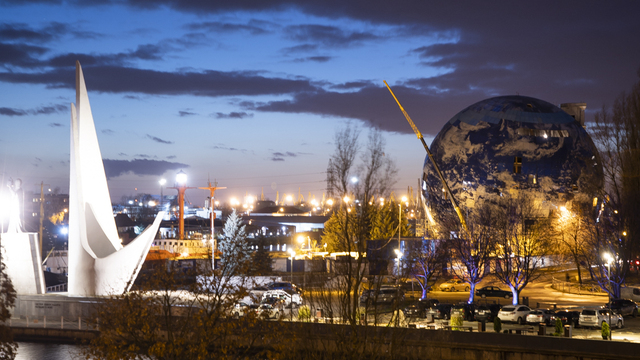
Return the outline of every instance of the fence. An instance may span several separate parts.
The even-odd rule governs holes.
[[[9,319],[9,326],[12,327],[40,328],[59,329],[95,330],[98,330],[99,322],[96,324],[91,321],[87,318],[78,317],[78,318],[61,317],[33,316],[25,316],[27,317],[13,318]]]

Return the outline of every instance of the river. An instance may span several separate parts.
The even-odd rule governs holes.
[[[81,358],[80,353],[83,346],[77,345],[42,343],[22,342],[17,342],[19,347],[17,353],[16,360],[66,360],[79,359]]]

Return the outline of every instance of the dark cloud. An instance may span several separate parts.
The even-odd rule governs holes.
[[[364,80],[360,81],[356,81],[348,82],[340,84],[336,84],[331,86],[332,89],[341,90],[352,90],[374,85],[372,81],[369,81]]]
[[[248,150],[244,149],[240,149],[232,147],[228,147],[223,145],[215,145],[211,147],[211,148],[215,150],[219,150],[236,151],[245,152]]]
[[[175,155],[172,155],[165,157],[170,160],[174,159],[177,157]]]
[[[27,112],[23,110],[19,109],[4,107],[0,107],[0,115],[9,116],[22,116],[27,115]]]
[[[52,127],[63,127],[64,125],[60,123],[50,123],[49,126]]]
[[[58,104],[58,105],[40,107],[33,110],[33,114],[50,114],[64,112],[69,111],[69,106],[67,105]]]
[[[105,171],[107,178],[113,178],[125,174],[130,173],[141,176],[148,175],[160,176],[170,170],[176,170],[189,167],[188,165],[181,163],[158,160],[139,159],[129,160],[123,160],[103,159]]]
[[[0,65],[9,65],[19,67],[32,67],[40,64],[40,62],[36,57],[47,52],[49,50],[42,47],[23,44],[13,44],[0,42]]]
[[[179,116],[182,117],[197,115],[197,113],[186,111],[179,111]]]
[[[311,52],[317,50],[318,46],[319,45],[309,44],[302,44],[296,46],[284,48],[281,51],[286,54],[297,53],[307,52]]]
[[[385,87],[367,86],[353,92],[331,92],[327,91],[309,92],[295,95],[293,99],[263,103],[244,103],[243,106],[258,111],[269,111],[291,113],[309,113],[326,116],[333,116],[354,119],[360,119],[371,125],[387,131],[406,133],[413,132],[392,96]],[[441,94],[436,91],[421,90],[403,85],[392,85],[392,89],[421,132],[434,135],[439,131],[443,124],[457,112],[472,103],[482,99],[484,95],[474,92],[462,95]],[[458,109],[452,113],[451,109]]]
[[[115,131],[110,129],[104,129],[100,132],[103,134],[108,135],[114,135],[115,133]]]
[[[231,112],[227,114],[218,112],[218,113],[214,114],[217,119],[241,119],[249,117],[253,117],[253,114],[251,114],[244,112]]]
[[[371,33],[352,31],[347,31],[337,27],[324,25],[312,25],[295,25],[289,26],[284,29],[285,34],[292,39],[297,41],[304,42],[319,43],[328,47],[343,47],[356,45],[368,41],[380,39],[379,37]]]
[[[129,156],[125,153],[119,153],[118,156]]]
[[[173,142],[171,141],[165,140],[148,134],[147,133],[146,137],[156,142],[164,144],[173,144]]]
[[[322,63],[330,61],[333,57],[329,56],[313,56],[309,57],[303,58],[298,58],[293,61],[297,62],[315,62]]]
[[[220,33],[225,33],[238,32],[240,31],[248,33],[252,35],[262,35],[270,32],[265,25],[272,25],[262,21],[251,21],[246,24],[238,24],[225,22],[209,21],[210,22],[195,23],[187,25],[188,30],[205,30],[209,32]]]
[[[292,79],[262,76],[255,72],[245,71],[236,71],[226,72],[209,70],[201,72],[168,72],[113,66],[83,66],[84,74],[86,81],[91,84],[91,91],[114,93],[122,93],[127,92],[160,95],[177,95],[214,96],[286,94],[316,89],[308,79]],[[73,68],[61,68],[39,73],[0,73],[0,81],[12,83],[41,84],[54,88],[75,88],[75,73]]]
[[[137,60],[161,60],[163,55],[170,50],[154,44],[139,45],[135,50],[113,54],[94,54],[70,53],[56,56],[37,64],[39,66],[45,66],[65,68],[71,68],[75,67],[75,62],[78,61],[85,67],[100,66],[123,66],[129,64]]]
[[[61,36],[72,32],[69,25],[56,22],[53,22],[39,29],[30,28],[27,24],[17,23],[6,23],[0,25],[0,40],[11,41],[19,41],[31,43],[44,43],[61,37]]]
[[[158,158],[155,156],[144,154],[135,154],[134,157],[139,158],[149,159],[154,158]]]
[[[0,107],[0,115],[9,116],[15,116],[38,115],[47,115],[56,113],[67,112],[69,109],[67,105],[57,104],[59,105],[42,106],[37,108],[25,110],[21,109],[10,108],[4,107]]]
[[[291,151],[287,151],[285,152],[273,152],[270,160],[273,161],[285,161],[285,158],[289,157],[289,158],[293,157],[297,157],[299,155],[308,155],[308,154],[297,152],[299,153],[289,152]]]

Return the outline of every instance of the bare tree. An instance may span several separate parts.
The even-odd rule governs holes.
[[[564,255],[570,259],[577,268],[579,284],[583,284],[582,264],[586,262],[590,252],[594,249],[589,245],[589,223],[593,221],[591,216],[587,215],[585,210],[581,207],[576,205],[572,208],[561,207],[554,215],[552,219],[552,228],[553,236],[556,242],[557,249],[560,254]]]
[[[494,241],[493,237],[497,220],[491,205],[483,205],[475,209],[467,215],[467,225],[466,229],[461,226],[457,218],[447,222],[446,232],[452,234],[450,239],[447,241],[448,247],[452,253],[452,265],[450,269],[452,273],[460,279],[469,284],[469,289],[470,293],[468,302],[472,303],[474,299],[476,285],[483,280],[485,276],[489,274],[491,258],[494,252]]]
[[[625,282],[628,269],[628,263],[620,256],[628,253],[628,247],[629,243],[626,232],[620,230],[621,227],[616,213],[612,211],[602,211],[596,221],[585,222],[585,237],[587,240],[587,246],[591,249],[585,258],[587,262],[587,267],[591,276],[603,290],[607,292],[614,298],[620,298],[621,292],[621,287]]]
[[[421,299],[426,299],[429,288],[433,278],[441,274],[445,259],[446,253],[443,241],[439,240],[423,240],[416,243],[416,246],[411,247],[406,256],[407,262],[407,268],[412,278],[416,279],[421,287],[422,291]]]
[[[496,208],[496,229],[493,233],[498,257],[495,272],[496,278],[509,287],[513,294],[513,305],[518,304],[520,292],[531,282],[539,278],[540,274],[540,268],[543,263],[543,259],[550,249],[550,237],[546,218],[540,216],[541,212],[534,200],[535,196],[521,193],[513,197],[508,197],[501,201]]]
[[[611,109],[604,107],[595,115],[595,125],[591,129],[592,136],[600,151],[602,158],[606,190],[606,196],[601,196],[603,200],[600,212],[600,217],[609,217],[599,226],[595,226],[594,235],[597,239],[596,243],[604,246],[597,247],[601,252],[606,250],[604,244],[611,243],[611,239],[617,239],[614,246],[609,246],[612,255],[620,265],[611,268],[611,278],[616,280],[617,284],[624,283],[629,267],[629,262],[640,249],[640,185],[640,126],[640,81],[634,84],[630,92],[621,94],[615,101]],[[602,259],[603,253],[594,253],[593,260],[600,268],[594,273],[603,275],[606,270]],[[618,285],[616,285],[613,292],[619,296]]]

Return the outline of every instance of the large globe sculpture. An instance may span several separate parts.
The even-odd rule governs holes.
[[[528,192],[534,195],[539,203],[547,212],[574,200],[584,204],[593,202],[603,184],[603,174],[597,149],[586,130],[571,116],[556,106],[545,101],[525,96],[502,96],[484,100],[474,104],[461,111],[447,122],[432,142],[430,149],[454,196],[461,208],[472,208],[480,202],[519,192]],[[442,182],[435,171],[432,163],[427,156],[423,169],[423,192],[429,212],[435,219],[451,212],[453,208],[443,189]]]

